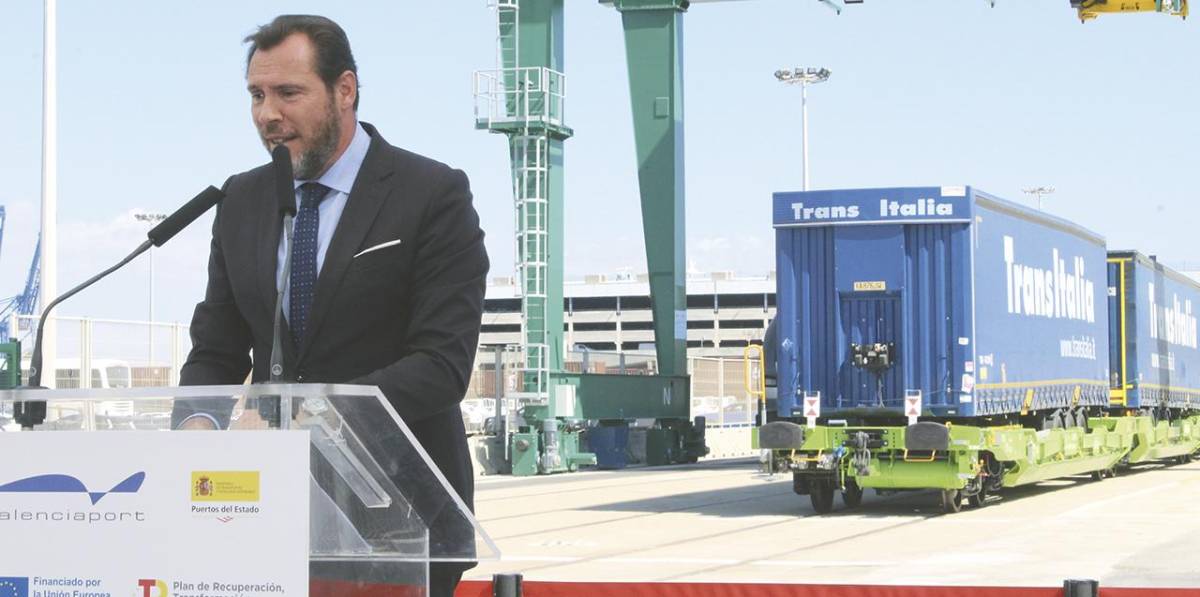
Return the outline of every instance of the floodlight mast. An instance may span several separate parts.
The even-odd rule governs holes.
[[[1043,199],[1045,195],[1053,194],[1056,191],[1054,187],[1039,186],[1035,187],[1025,188],[1021,191],[1027,194],[1036,196],[1038,209],[1043,211]]]
[[[775,76],[780,82],[791,85],[797,85],[801,86],[802,104],[802,190],[807,191],[810,185],[808,136],[807,97],[807,85],[822,83],[829,79],[831,72],[828,68],[796,67],[791,69],[776,70]]]

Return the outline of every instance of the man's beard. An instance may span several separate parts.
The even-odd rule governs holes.
[[[341,126],[334,107],[334,103],[330,101],[326,118],[316,133],[310,146],[307,150],[303,151],[293,159],[294,177],[298,180],[312,180],[323,174],[324,169],[336,150],[341,134]]]
[[[303,150],[292,156],[293,175],[296,180],[313,180],[322,174],[324,168],[335,152],[341,136],[341,124],[336,111],[335,102],[330,95],[326,117],[320,124],[320,128],[316,132],[308,149]],[[276,130],[269,127],[265,133],[260,133],[264,146],[270,151],[272,147],[266,136],[278,134]]]

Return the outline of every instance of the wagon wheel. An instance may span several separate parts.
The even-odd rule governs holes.
[[[842,493],[842,498],[846,507],[852,509],[858,507],[862,502],[864,491],[853,478],[847,478]]]
[[[980,508],[986,505],[988,492],[987,491],[987,485],[985,480],[980,480],[980,486],[979,491],[967,497],[968,504],[973,508]]]
[[[813,509],[820,514],[827,514],[833,510],[834,494],[834,488],[832,483],[828,482],[813,483],[810,487],[810,497]]]
[[[962,494],[960,490],[956,489],[950,489],[941,491],[941,501],[943,512],[947,514],[957,513],[961,511],[962,507]]]

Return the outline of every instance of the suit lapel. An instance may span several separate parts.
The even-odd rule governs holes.
[[[317,281],[313,303],[307,319],[306,330],[298,356],[302,360],[319,332],[334,294],[341,284],[342,279],[355,254],[364,241],[391,189],[383,183],[392,173],[385,160],[385,142],[372,126],[362,123],[371,136],[371,142],[329,246]]]

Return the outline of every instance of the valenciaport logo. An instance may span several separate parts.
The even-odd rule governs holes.
[[[90,500],[92,505],[96,505],[101,499],[110,494],[124,493],[129,494],[138,493],[145,479],[145,472],[136,472],[106,491],[94,491],[90,489],[79,479],[70,475],[58,474],[51,474],[28,477],[0,485],[0,494],[7,493],[76,493],[85,494]]]

